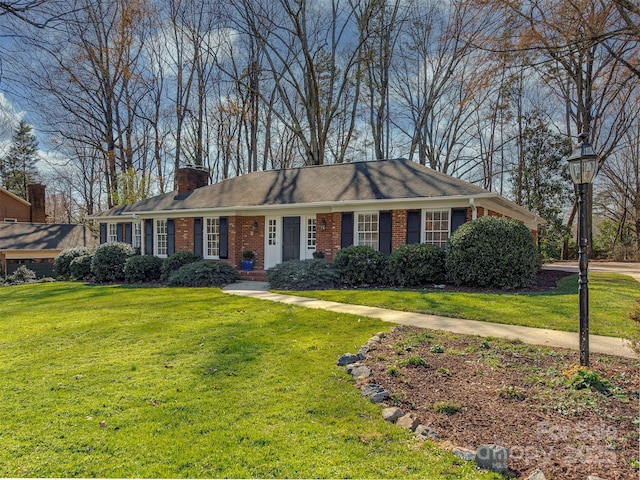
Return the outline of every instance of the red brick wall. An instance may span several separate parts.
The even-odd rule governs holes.
[[[323,252],[326,260],[332,260],[335,254],[334,250],[335,246],[334,241],[334,222],[335,218],[334,214],[326,213],[316,215],[316,251]],[[326,228],[323,232],[321,227],[323,220],[326,222]],[[338,225],[338,232],[339,230],[339,224]]]
[[[6,218],[17,219],[18,222],[31,222],[31,216],[30,207],[1,191],[0,192],[0,221],[4,221]]]
[[[242,251],[253,250],[256,254],[254,265],[255,270],[264,270],[265,217],[263,216],[250,216],[248,217],[234,217],[236,230],[235,238],[240,241],[234,242],[235,248],[233,259],[231,253],[232,246],[231,241],[231,234],[229,237],[229,246],[230,250],[229,261],[238,266],[241,259]],[[253,231],[254,222],[257,222],[257,231]]]
[[[406,244],[407,234],[407,210],[392,210],[392,251],[402,245]]]
[[[175,230],[175,252],[194,252],[195,245],[194,244],[194,218],[177,218],[174,220]]]

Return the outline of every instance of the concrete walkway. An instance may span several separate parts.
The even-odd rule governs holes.
[[[346,304],[289,295],[268,292],[268,283],[245,281],[229,285],[222,290],[226,293],[304,307],[376,318],[392,323],[457,333],[511,339],[518,339],[528,344],[565,348],[577,350],[579,346],[579,339],[577,333],[559,331],[452,318],[433,315],[398,311],[374,307]],[[633,358],[637,357],[627,341],[619,338],[590,335],[590,352],[601,353]]]

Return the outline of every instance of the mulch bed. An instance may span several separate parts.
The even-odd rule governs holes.
[[[363,363],[374,370],[371,382],[381,385],[392,394],[386,406],[397,406],[405,411],[417,414],[422,424],[432,427],[441,435],[443,446],[458,446],[476,450],[479,445],[495,443],[510,449],[509,467],[515,477],[523,478],[539,467],[549,479],[585,479],[589,475],[596,475],[608,480],[638,478],[640,378],[637,361],[611,356],[591,354],[591,370],[597,373],[599,379],[610,381],[609,392],[602,393],[595,388],[573,389],[566,384],[576,373],[579,357],[576,351],[529,345],[507,340],[460,335],[444,332],[405,327],[389,333]],[[554,287],[558,279],[568,273],[546,270],[540,273],[537,288],[542,290]],[[460,409],[454,414],[435,413],[434,406],[438,401]],[[426,365],[412,366],[406,364],[411,356],[423,359]]]

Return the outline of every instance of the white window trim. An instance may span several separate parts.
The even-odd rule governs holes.
[[[17,218],[5,218],[4,221],[6,223],[18,223],[18,222]]]
[[[428,243],[431,245],[442,247],[446,246],[446,244],[451,235],[451,208],[431,208],[427,209],[423,209],[421,216],[421,243],[427,243],[427,237],[426,222],[427,212],[446,212],[448,216],[448,229],[446,230],[447,236],[447,241],[442,245],[436,244],[432,242]],[[433,232],[446,232],[443,230],[433,230]]]
[[[166,258],[168,255],[168,219],[165,218],[161,219],[154,219],[154,230],[153,234],[154,238],[153,247],[154,251],[154,255],[160,258]],[[160,238],[159,225],[160,221],[164,223],[164,234],[165,252],[160,254],[159,250],[159,240]]]
[[[142,247],[142,222],[132,222],[131,242],[133,247],[141,249]]]
[[[317,219],[314,215],[313,217],[306,217],[305,228],[305,239],[306,249],[309,251],[316,251],[317,245]]]
[[[354,237],[353,242],[355,246],[368,245],[375,249],[373,250],[379,251],[380,235],[380,211],[355,211],[354,214],[354,229],[353,227]],[[360,243],[360,231],[358,228],[360,215],[375,215],[377,218],[377,230],[374,232],[362,232],[365,233],[375,233],[377,237],[376,244],[374,245],[370,245],[370,243]]]
[[[107,234],[106,241],[107,243],[116,242],[118,241],[117,231],[118,227],[118,223],[108,223],[107,226]]]
[[[220,251],[220,217],[203,217],[203,232],[202,239],[203,243],[202,250],[203,254],[203,258],[210,259],[220,259],[219,253]],[[209,238],[212,234],[209,232],[208,225],[210,220],[217,220],[218,251],[218,255],[209,255],[209,250],[208,246],[209,242]]]

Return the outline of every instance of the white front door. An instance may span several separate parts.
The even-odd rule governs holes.
[[[265,270],[281,263],[281,251],[280,218],[276,217],[267,217],[265,223],[265,260],[264,258]]]

